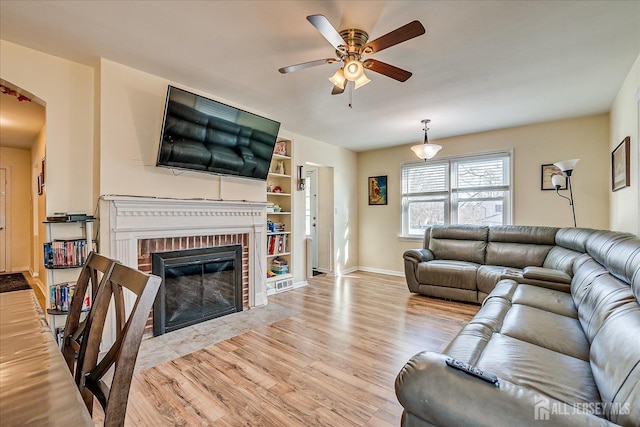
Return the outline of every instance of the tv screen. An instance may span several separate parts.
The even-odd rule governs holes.
[[[161,136],[156,166],[191,170],[215,174],[230,175],[262,180],[266,180],[279,129],[280,123],[192,93],[169,85],[167,93]]]

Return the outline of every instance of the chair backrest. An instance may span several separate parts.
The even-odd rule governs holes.
[[[128,397],[138,351],[146,323],[161,282],[158,276],[146,274],[116,262],[99,289],[88,317],[78,358],[75,379],[88,411],[92,413],[94,396],[98,399],[105,413],[104,426],[120,426],[124,424]],[[110,304],[112,300],[115,311],[115,341],[98,364],[102,336]],[[135,301],[129,315],[125,311],[125,288],[135,295]],[[109,387],[104,379],[105,375],[114,365],[113,378]]]
[[[115,262],[116,261],[98,254],[94,252],[91,252],[81,270],[75,286],[74,296],[71,301],[64,329],[64,338],[62,344],[62,352],[71,374],[74,375],[76,355],[80,348],[80,343],[84,334],[85,321],[80,321],[86,293],[90,290],[90,302],[93,303],[101,282],[110,272]]]

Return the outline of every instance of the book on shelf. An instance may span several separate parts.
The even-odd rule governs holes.
[[[274,255],[286,252],[287,238],[287,234],[281,234],[277,235],[272,235],[268,236],[268,255]]]
[[[92,242],[91,250],[87,250],[87,241],[84,239],[74,239],[70,240],[55,240],[44,244],[44,265],[49,268],[62,267],[71,267],[83,265],[90,251],[96,251],[96,243]]]
[[[67,282],[65,283],[61,283],[50,286],[50,302],[49,307],[50,309],[64,312],[69,311],[71,302],[75,295],[76,282]],[[91,295],[88,289],[86,293],[83,297],[83,301],[82,310],[86,310],[90,308],[91,302]]]

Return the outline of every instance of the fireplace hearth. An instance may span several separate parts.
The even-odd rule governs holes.
[[[243,310],[242,292],[242,245],[230,245],[203,248],[152,253],[152,272],[163,279],[161,287],[157,295],[153,311],[153,335],[156,336],[191,325]]]

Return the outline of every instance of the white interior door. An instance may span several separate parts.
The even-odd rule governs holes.
[[[318,214],[317,201],[318,195],[317,170],[313,169],[308,169],[305,174],[305,183],[306,201],[305,205],[306,227],[306,235],[312,238],[310,247],[311,251],[310,257],[312,269],[317,271],[318,267]]]
[[[7,231],[6,230],[7,227],[6,222],[6,186],[7,188],[6,178],[7,176],[5,168],[0,168],[0,272],[5,272],[6,270],[7,249],[6,244],[7,243],[6,236]]]

